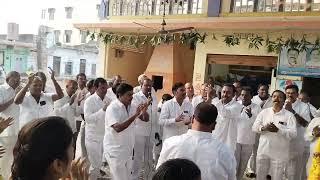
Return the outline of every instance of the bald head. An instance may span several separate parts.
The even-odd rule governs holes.
[[[148,78],[145,74],[141,74],[140,76],[139,74],[138,81],[140,85],[142,85],[144,80],[144,79]]]
[[[120,84],[122,81],[122,77],[119,75],[117,75],[113,77],[113,84]]]
[[[6,76],[6,81],[8,85],[14,89],[15,89],[19,86],[20,82],[20,74],[16,71],[13,71],[9,72]]]
[[[77,81],[73,80],[67,80],[66,83],[66,90],[67,94],[71,97],[77,90],[78,89],[78,85]]]
[[[188,82],[185,84],[186,94],[189,98],[194,96],[194,89],[192,83]]]

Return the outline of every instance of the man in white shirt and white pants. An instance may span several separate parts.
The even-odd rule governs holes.
[[[74,80],[67,80],[66,83],[66,93],[64,97],[54,102],[54,112],[56,116],[59,116],[64,118],[68,120],[70,127],[71,127],[74,134],[74,138],[76,139],[77,135],[76,121],[76,117],[81,115],[81,111],[80,107],[81,103],[84,98],[82,95],[80,98],[80,92],[78,95],[76,92],[78,88],[78,83]]]
[[[237,128],[238,123],[241,119],[239,118],[241,113],[242,107],[240,104],[233,99],[236,91],[234,86],[231,84],[225,84],[222,89],[221,98],[221,100],[216,104],[214,105],[217,107],[218,111],[217,125],[213,133],[220,141],[224,143],[225,143],[234,153],[236,149],[237,137],[237,132],[238,126]]]
[[[266,84],[260,84],[258,87],[258,95],[254,96],[252,99],[252,103],[253,103],[260,106],[262,110],[263,109],[269,108],[273,105],[271,97],[268,92],[269,92],[269,86]],[[259,143],[259,138],[260,138],[259,134],[256,134],[256,136],[255,143],[253,147],[253,151],[248,163],[248,174],[245,175],[250,178],[254,178],[256,176],[255,171],[256,173],[256,161],[257,151]]]
[[[243,99],[239,102],[243,107],[242,106],[241,116],[240,114],[241,121],[238,122],[238,129],[237,140],[236,151],[235,155],[237,162],[237,179],[240,180],[242,179],[247,166],[248,161],[252,153],[254,143],[255,143],[256,134],[252,130],[252,126],[258,114],[261,110],[260,106],[256,105],[257,104],[252,103],[251,98],[252,100],[252,92],[251,88],[247,87],[243,87],[240,95],[240,99]]]
[[[11,165],[13,160],[12,151],[16,141],[19,130],[19,106],[14,103],[14,98],[16,94],[17,89],[20,83],[20,74],[15,71],[10,71],[6,76],[6,82],[2,85],[0,85],[0,117],[4,118],[8,118],[10,117],[14,118],[13,124],[7,128],[1,133],[0,138],[0,144],[6,149],[4,154],[2,158],[0,158],[0,166],[1,174],[4,179],[8,179],[11,173],[11,169],[10,165]]]
[[[143,104],[148,103],[150,104],[147,109],[147,113],[149,114],[149,121],[147,122],[139,120],[136,120],[135,127],[135,136],[134,153],[133,170],[132,175],[134,180],[138,180],[143,166],[143,177],[147,180],[152,178],[151,173],[153,165],[153,156],[152,151],[155,144],[155,134],[157,133],[159,134],[158,116],[157,109],[157,100],[153,98],[151,94],[152,86],[152,81],[146,77],[142,82],[141,90],[135,94],[133,96],[132,104]]]
[[[91,164],[90,169],[90,180],[95,180],[99,177],[100,171],[101,166],[102,168],[103,152],[103,140],[105,132],[105,121],[104,121],[106,113],[105,113],[110,101],[106,96],[108,86],[106,80],[102,78],[98,78],[94,81],[94,85],[96,88],[96,92],[85,100],[84,107],[84,115],[86,123],[85,132],[85,145],[90,163]]]
[[[55,88],[57,94],[47,93],[42,92],[44,84],[41,78],[33,74],[28,77],[28,81],[27,85],[20,90],[17,94],[14,100],[15,104],[19,104],[20,109],[19,128],[20,129],[27,123],[32,120],[48,116],[53,114],[53,104],[55,100],[61,99],[64,95],[62,90],[60,86],[56,80],[53,71],[51,73],[51,78]]]
[[[111,102],[106,111],[105,124],[105,133],[103,145],[104,145],[104,156],[107,161],[110,168],[111,175],[113,180],[131,180],[132,164],[132,158],[134,154],[134,149],[133,151],[135,140],[134,123],[137,118],[137,121],[149,121],[149,114],[147,113],[148,103],[144,104],[135,105],[131,104],[133,92],[133,87],[130,85],[124,83],[119,85],[116,92],[118,99]]]
[[[191,128],[186,133],[179,136],[174,136],[165,140],[163,146],[157,166],[157,168],[162,164],[168,160],[178,158],[185,158],[190,160],[194,162],[200,168],[201,172],[201,180],[236,180],[236,163],[234,155],[234,152],[229,149],[225,144],[221,142],[217,139],[211,133],[215,127],[217,117],[218,113],[216,107],[210,103],[202,102],[195,109],[194,116],[191,123]]]
[[[285,109],[283,107],[285,100],[286,95],[280,90],[275,90],[272,94],[273,107],[262,110],[258,115],[252,129],[255,133],[260,133],[260,137],[258,150],[257,155],[257,180],[265,180],[267,175],[270,170],[272,179],[281,180],[283,176],[284,169],[289,159],[290,140],[296,137],[297,133],[296,120],[293,114]]]
[[[307,104],[302,102],[298,99],[299,93],[299,88],[295,85],[290,85],[285,88],[286,98],[287,96],[286,102],[284,106],[285,109],[293,113],[296,119],[297,127],[297,136],[291,140],[290,145],[290,159],[287,166],[286,171],[288,180],[306,180],[306,165],[308,157],[309,149],[309,144],[304,140],[304,136],[305,132],[307,126],[310,121],[310,112]]]
[[[191,103],[185,100],[186,94],[186,92],[185,87],[183,83],[178,82],[173,85],[172,89],[173,95],[174,93],[174,98],[164,103],[162,107],[159,119],[159,124],[163,126],[163,140],[166,140],[165,139],[176,135],[180,135],[186,133],[188,129],[188,125],[190,124],[192,115],[193,115],[193,107]]]

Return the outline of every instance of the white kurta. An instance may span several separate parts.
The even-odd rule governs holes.
[[[134,179],[139,179],[140,173],[142,169],[140,168],[144,167],[144,179],[148,179],[151,174],[152,165],[153,157],[152,150],[155,143],[155,133],[160,131],[158,122],[157,101],[156,99],[152,98],[152,104],[148,108],[147,112],[149,115],[149,121],[147,122],[137,119],[135,123],[135,138],[134,153],[133,170],[132,174]],[[142,93],[144,92],[140,91],[133,95],[132,105],[134,104],[132,111],[135,112],[138,105],[146,103],[149,99]]]
[[[27,92],[24,98],[22,103],[18,106],[20,106],[20,110],[19,127],[20,129],[27,123],[34,119],[36,119],[46,117],[54,114],[53,111],[53,106],[52,93],[41,93],[39,103],[37,103],[33,96],[28,92]]]
[[[84,115],[86,124],[85,131],[85,144],[87,151],[89,160],[91,164],[90,173],[91,178],[95,178],[99,176],[99,169],[100,169],[102,165],[103,149],[103,139],[105,132],[104,128],[105,126],[105,112],[103,109],[105,103],[110,100],[106,98],[102,99],[95,93],[86,99],[84,105]]]
[[[261,110],[260,106],[257,105],[253,103],[249,104],[251,105],[245,107],[245,106],[241,105],[243,106],[243,110],[241,112],[241,116],[240,116],[242,120],[238,122],[237,143],[243,144],[252,145],[255,143],[256,133],[252,131],[252,127],[255,121],[257,116],[260,112]],[[251,109],[252,116],[251,118],[246,114],[244,109],[250,107]]]
[[[182,105],[180,106],[175,97],[172,99],[164,103],[162,107],[159,119],[159,123],[163,126],[163,140],[170,137],[177,135],[180,135],[186,133],[188,129],[188,125],[185,125],[184,122],[176,122],[175,119],[176,118],[182,114],[184,114],[187,118],[191,118],[194,112],[194,110],[192,104],[187,101],[183,101]]]
[[[62,98],[54,102],[54,112],[56,116],[59,116],[64,118],[68,121],[71,128],[74,133],[77,132],[76,125],[76,117],[81,115],[81,107],[79,106],[78,105],[76,101],[71,105],[69,104],[71,99],[71,97],[66,94],[64,94],[66,95]]]
[[[296,120],[293,114],[287,110],[283,109],[279,112],[275,113],[274,112],[272,107],[263,110],[259,113],[254,124],[253,125],[252,130],[255,132],[260,133],[260,140],[258,150],[258,155],[264,155],[277,160],[282,161],[288,161],[289,157],[290,140],[296,137],[297,135]],[[272,122],[279,129],[277,133],[271,132],[261,131],[261,128]]]
[[[297,136],[290,141],[290,158],[291,158],[298,155],[302,155],[304,151],[304,147],[308,144],[307,143],[304,139],[304,136],[306,128],[302,126],[298,123],[296,123],[297,127]],[[306,120],[306,121],[310,122],[310,112],[307,104],[300,101],[301,100],[296,100],[292,105],[293,110],[300,116]]]
[[[252,100],[253,103],[258,105],[263,109],[265,109],[273,106],[272,100],[270,96],[267,100],[264,100],[266,101],[261,100],[261,98],[257,95],[253,97]]]
[[[20,112],[19,110],[19,106],[14,103],[12,103],[8,108],[1,112],[0,113],[0,117],[6,118],[11,117],[15,118],[14,119],[13,124],[5,129],[0,135],[0,145],[1,145],[6,148],[5,152],[0,159],[0,169],[1,173],[0,173],[3,177],[5,179],[9,179],[9,177],[11,173],[11,166],[13,159],[12,153],[17,137],[19,130],[19,116]],[[0,104],[3,104],[7,102],[15,97],[15,90],[6,83],[5,83],[1,85],[0,86]]]
[[[224,105],[220,100],[216,105],[218,112],[218,116],[216,121],[217,123],[215,128],[213,132],[214,136],[216,136],[219,140],[227,145],[233,151],[235,151],[236,147],[237,137],[238,121],[241,121],[240,116],[242,108],[242,107],[239,103],[234,100],[231,100],[230,102]]]
[[[9,117],[13,117],[14,119],[13,124],[6,129],[1,133],[0,137],[7,136],[15,136],[18,134],[19,130],[19,120],[20,110],[19,106],[14,103],[12,103],[8,108],[1,112],[0,111],[0,116],[5,118]],[[15,95],[15,90],[6,83],[2,85],[0,85],[0,104],[3,104],[14,98],[16,94]]]
[[[212,136],[212,133],[210,133],[192,130],[188,130],[186,134],[181,135],[172,137],[165,140],[163,146],[157,166],[158,167],[169,159],[182,158],[188,159],[192,161],[197,164],[201,171],[201,180],[236,180],[236,163],[235,159],[234,154],[227,146]]]
[[[309,110],[314,118],[319,117],[320,117],[320,110],[315,108],[311,103],[307,103],[307,104],[309,108]]]
[[[112,101],[117,99],[117,97],[115,93],[113,92],[112,88],[108,88],[106,95],[106,97],[110,99]]]
[[[135,112],[133,112],[130,105],[126,110],[126,106],[117,99],[113,101],[108,107],[106,111],[105,125],[104,148],[104,155],[108,162],[113,180],[129,180],[132,166],[131,165],[131,161],[133,153],[134,144],[135,138],[134,126],[134,122],[128,126],[124,131],[118,132],[115,131],[112,126],[117,123],[122,123],[128,120]]]

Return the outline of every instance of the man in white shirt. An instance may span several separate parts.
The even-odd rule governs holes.
[[[233,85],[231,84],[225,84],[222,89],[221,98],[221,100],[216,104],[214,105],[217,107],[218,111],[217,125],[213,133],[220,141],[224,143],[234,152],[235,152],[236,148],[238,123],[241,112],[242,108],[242,106],[237,102],[233,99],[235,95],[235,89]]]
[[[234,155],[234,152],[229,149],[225,144],[221,142],[213,136],[211,132],[214,130],[218,113],[216,108],[214,105],[207,103],[200,103],[195,110],[194,116],[192,120],[191,129],[184,134],[179,136],[174,136],[165,140],[163,146],[157,166],[157,168],[162,164],[168,160],[178,158],[185,158],[190,160],[197,164],[201,171],[201,180],[236,180],[236,163]]]
[[[64,96],[63,92],[60,86],[56,80],[53,71],[51,73],[51,78],[55,88],[57,94],[47,93],[43,93],[43,83],[41,78],[33,74],[28,77],[28,81],[27,85],[20,90],[16,96],[14,102],[20,106],[19,129],[20,129],[27,123],[32,120],[48,116],[53,114],[53,102],[60,99]],[[30,91],[27,93],[28,89]]]
[[[297,133],[296,120],[293,114],[285,109],[283,107],[286,95],[280,90],[275,90],[272,94],[273,107],[262,110],[258,115],[254,124],[253,125],[252,130],[257,133],[260,133],[260,137],[258,150],[257,155],[257,162],[256,166],[257,180],[265,180],[267,175],[270,170],[271,179],[280,180],[283,178],[283,172],[286,165],[289,159],[290,140],[296,137]]]
[[[287,96],[286,102],[284,108],[289,111],[293,113],[296,119],[297,129],[297,136],[291,140],[290,145],[289,161],[286,169],[288,180],[303,180],[306,178],[306,174],[303,174],[303,171],[305,169],[308,157],[309,149],[309,144],[304,140],[304,136],[305,130],[307,126],[310,121],[310,112],[307,104],[302,102],[298,100],[299,90],[296,85],[290,85],[285,88],[286,98]]]
[[[299,98],[299,100],[307,104],[310,112],[311,112],[310,117],[312,119],[318,117],[320,117],[320,110],[315,108],[310,102],[311,98],[309,94],[307,92],[303,91],[301,91],[298,98]]]
[[[86,87],[87,79],[85,74],[84,73],[80,73],[76,75],[76,80],[78,84],[78,88],[76,92],[81,99],[85,99],[86,94],[88,93],[88,89]],[[79,133],[81,124],[84,119],[84,102],[83,100],[80,104],[80,115],[79,115],[75,118],[76,120],[76,128],[78,133]]]
[[[117,75],[113,77],[113,79],[112,86],[108,88],[106,96],[112,101],[117,99],[116,92],[117,87],[119,86],[122,81],[122,77],[119,75]]]
[[[9,179],[11,172],[10,166],[7,164],[12,164],[13,158],[11,153],[16,142],[17,137],[19,129],[19,106],[14,103],[14,98],[16,94],[16,91],[20,83],[20,74],[15,71],[10,71],[6,76],[6,82],[2,85],[0,85],[0,117],[5,118],[5,119],[10,117],[14,118],[13,124],[5,129],[0,136],[0,145],[6,148],[6,152],[1,156],[3,156],[0,160],[0,166],[1,174],[5,179]]]
[[[211,85],[209,85],[205,83],[206,84],[202,84],[200,91],[200,95],[197,96],[192,99],[192,104],[194,108],[200,103],[203,102],[205,102],[213,104],[217,104],[219,101],[218,97],[216,97],[216,94],[215,89],[212,88]]]
[[[257,95],[252,98],[252,102],[255,104],[259,105],[261,108],[262,109],[270,108],[273,105],[271,97],[268,92],[269,92],[269,86],[266,84],[259,84],[258,89],[258,95]],[[256,134],[256,139],[255,143],[253,147],[253,151],[251,156],[249,160],[248,167],[248,172],[246,175],[247,177],[252,178],[256,177],[256,173],[255,175],[256,169],[256,161],[257,151],[259,143],[259,134]]]
[[[192,102],[194,96],[195,96],[194,92],[194,88],[192,84],[192,83],[189,82],[185,84],[186,94],[186,100],[189,100],[187,101]]]
[[[174,93],[174,98],[164,103],[162,107],[159,119],[159,124],[164,127],[163,128],[163,140],[172,136],[179,135],[186,133],[188,129],[188,125],[190,124],[192,115],[193,115],[193,107],[191,103],[187,101],[185,101],[186,93],[185,88],[183,83],[178,82],[173,85],[172,89],[173,95]]]
[[[59,116],[64,118],[68,120],[70,126],[74,134],[75,140],[76,138],[77,133],[76,124],[76,120],[75,118],[80,115],[80,107],[81,103],[84,98],[80,93],[76,95],[76,92],[78,88],[78,83],[74,80],[67,80],[66,83],[66,93],[64,97],[54,102],[54,112],[56,116]]]
[[[155,134],[157,133],[159,134],[158,116],[157,109],[157,100],[151,96],[152,85],[152,81],[146,77],[142,82],[141,90],[137,93],[133,95],[132,104],[147,104],[145,103],[151,104],[147,108],[147,112],[149,116],[149,121],[147,122],[136,120],[135,125],[135,138],[134,153],[133,170],[132,175],[134,180],[138,180],[143,166],[143,175],[144,179],[151,179],[151,173],[153,165],[153,156],[152,151],[155,144]]]
[[[87,156],[87,152],[85,146],[85,121],[82,121],[81,124],[80,128],[76,141],[75,159],[81,158],[86,158]],[[96,87],[94,85],[94,80],[96,79],[89,80],[86,86],[88,90],[89,91],[85,97],[85,99],[81,101],[81,104],[90,96],[94,94],[96,90]]]
[[[105,116],[105,112],[108,106],[111,101],[105,96],[107,91],[108,87],[106,80],[102,78],[98,78],[94,81],[94,85],[96,88],[96,92],[85,100],[84,107],[84,115],[86,124],[85,131],[85,145],[87,152],[89,161],[91,165],[90,168],[90,179],[95,180],[99,177],[100,169],[102,167],[103,153],[103,140],[105,132],[105,121],[104,123]]]
[[[105,124],[104,149],[104,155],[107,161],[110,168],[111,175],[113,180],[131,180],[132,162],[132,158],[134,155],[134,149],[133,151],[135,140],[134,123],[136,119],[139,121],[149,121],[149,114],[147,113],[148,103],[139,105],[131,104],[133,93],[133,87],[130,85],[124,83],[119,85],[117,89],[117,93],[118,99],[111,102],[106,111]]]
[[[236,151],[235,155],[237,162],[237,179],[240,180],[242,179],[247,166],[248,161],[252,153],[254,143],[255,143],[256,134],[252,130],[252,126],[258,114],[261,110],[260,106],[256,105],[257,104],[252,103],[251,98],[252,100],[252,93],[251,88],[247,87],[243,87],[240,96],[242,100],[242,101],[239,102],[242,104],[242,108],[241,115],[240,114],[241,121],[238,122],[238,129],[237,140]]]

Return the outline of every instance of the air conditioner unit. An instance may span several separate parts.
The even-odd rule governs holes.
[[[14,40],[18,40],[19,38],[19,24],[13,23],[8,23],[7,39],[8,40],[12,41]]]

